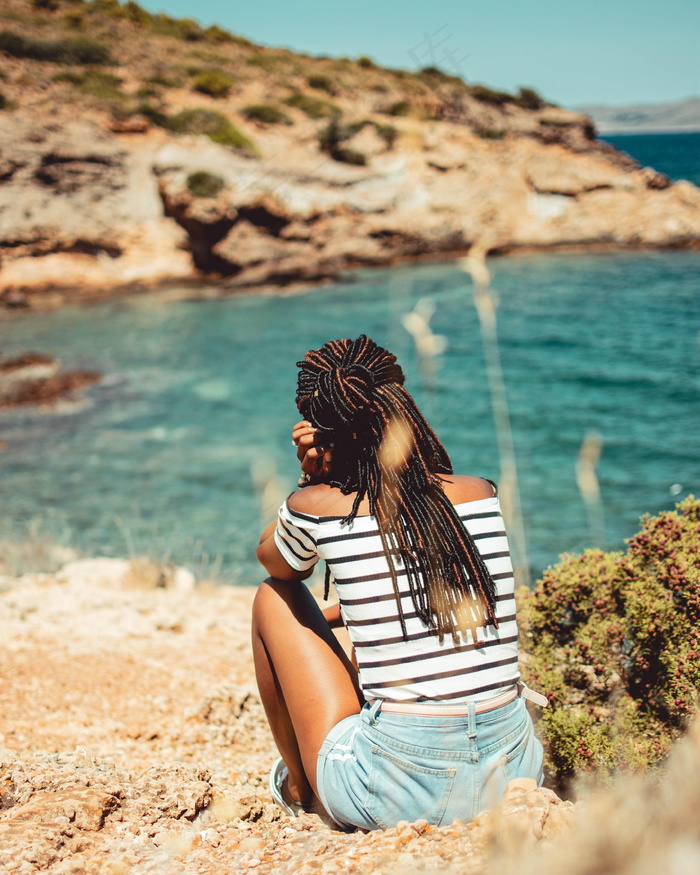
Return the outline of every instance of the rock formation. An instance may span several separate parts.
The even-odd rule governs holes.
[[[475,239],[487,237],[496,252],[528,247],[599,246],[700,246],[700,191],[689,183],[673,183],[598,140],[588,117],[548,104],[531,91],[510,95],[466,83],[431,67],[417,74],[382,69],[368,62],[303,58],[287,51],[265,50],[228,35],[214,34],[216,54],[198,48],[210,37],[190,29],[184,36],[164,35],[162,17],[125,10],[114,0],[78,14],[83,35],[97,34],[119,64],[65,72],[57,62],[26,58],[6,36],[0,134],[0,301],[9,307],[50,305],[66,299],[94,299],[120,288],[221,278],[229,288],[325,279],[357,265],[381,265],[416,256],[463,252]],[[52,18],[43,17],[39,33],[65,38],[70,29],[57,1]],[[8,0],[7,35],[14,21],[31,20],[36,11],[27,0]],[[211,56],[217,67],[200,66]]]
[[[51,404],[66,396],[73,395],[83,387],[99,380],[99,375],[91,372],[64,372],[59,370],[60,364],[46,355],[28,353],[12,359],[0,359],[0,408],[34,404]]]

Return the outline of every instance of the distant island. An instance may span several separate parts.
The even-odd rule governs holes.
[[[650,133],[655,132],[687,132],[700,131],[700,97],[692,97],[674,103],[613,106],[595,104],[576,107],[577,111],[591,118],[600,134]]]

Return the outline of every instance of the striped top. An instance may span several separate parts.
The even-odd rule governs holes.
[[[281,506],[274,538],[280,553],[290,566],[299,571],[309,570],[321,557],[329,564],[339,600],[341,615],[356,653],[361,687],[367,700],[381,698],[404,702],[429,700],[455,704],[492,698],[511,687],[519,679],[516,617],[513,570],[498,497],[494,497],[457,504],[456,509],[475,542],[496,585],[496,615],[500,628],[489,626],[477,629],[476,641],[469,631],[456,642],[448,633],[442,640],[416,616],[404,570],[397,564],[398,583],[408,639],[403,638],[392,582],[374,516],[357,516],[351,524],[341,525],[341,517],[316,517],[291,510],[286,501]]]

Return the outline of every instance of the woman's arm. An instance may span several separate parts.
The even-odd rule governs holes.
[[[328,607],[323,610],[323,615],[331,628],[340,628],[344,626],[341,616],[339,603],[337,603]]]
[[[290,566],[281,555],[274,540],[274,534],[277,523],[276,519],[266,527],[261,536],[256,552],[257,559],[263,566],[270,576],[282,580],[303,580],[310,576],[313,570],[313,565],[310,569],[303,571],[297,571]]]

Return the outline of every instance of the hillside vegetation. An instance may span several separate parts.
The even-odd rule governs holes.
[[[516,95],[465,82],[432,66],[417,73],[382,68],[368,58],[314,58],[282,50],[263,48],[216,25],[204,27],[192,19],[176,19],[163,14],[152,14],[130,0],[5,0],[0,11],[0,50],[3,54],[3,94],[14,105],[46,106],[54,100],[126,116],[142,112],[154,119],[166,113],[166,107],[215,103],[224,114],[234,113],[250,118],[249,106],[268,107],[256,114],[259,122],[271,124],[293,122],[300,116],[323,118],[339,115],[361,97],[368,112],[422,119],[454,118],[465,112],[470,98],[486,106],[537,111],[548,105],[532,88],[522,88]],[[75,68],[67,75],[56,67]],[[200,94],[213,100],[200,101]]]
[[[59,305],[68,295],[80,299],[161,283],[223,279],[228,288],[325,280],[359,265],[383,265],[418,256],[464,253],[475,240],[488,239],[491,249],[503,253],[526,247],[599,246],[700,246],[700,191],[687,183],[674,183],[597,139],[588,117],[551,104],[527,86],[510,95],[430,67],[414,72],[382,68],[369,58],[314,57],[258,46],[221,28],[149,13],[131,0],[3,0],[0,19],[0,306]]]

